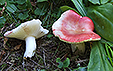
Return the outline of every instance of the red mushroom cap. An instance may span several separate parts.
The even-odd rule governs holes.
[[[67,10],[69,11],[64,12],[58,20],[54,23],[52,27],[53,33],[56,37],[57,36],[63,41],[70,43],[80,43],[89,41],[100,40],[101,38],[99,35],[93,32],[94,28],[94,25],[91,19],[87,17],[83,17],[78,14],[72,10]]]

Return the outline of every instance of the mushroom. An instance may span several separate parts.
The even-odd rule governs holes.
[[[53,34],[58,37],[59,37],[59,39],[63,41],[71,44],[72,52],[75,52],[76,49],[78,49],[79,53],[84,53],[85,51],[85,46],[84,42],[90,41],[94,41],[102,39],[101,38],[99,35],[93,32],[94,29],[94,25],[91,19],[87,17],[83,17],[78,14],[72,10],[67,10],[69,11],[64,12],[59,19],[55,22],[54,23],[52,26]]]
[[[16,28],[10,31],[7,31],[4,35],[5,37],[16,38],[21,40],[25,40],[26,42],[26,50],[24,54],[24,58],[30,57],[28,58],[30,58],[34,55],[36,47],[36,43],[35,39],[39,38],[43,36],[49,32],[49,31],[45,29],[41,26],[42,22],[38,19],[35,20],[34,18],[33,20],[25,22],[26,23],[23,23]]]

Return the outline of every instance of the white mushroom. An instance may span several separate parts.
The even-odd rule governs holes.
[[[39,38],[43,36],[49,32],[48,30],[44,29],[41,25],[42,22],[38,19],[35,20],[34,18],[33,20],[29,21],[26,22],[21,24],[21,25],[14,29],[10,31],[7,31],[4,35],[5,37],[16,38],[21,40],[25,40],[26,42],[26,50],[24,54],[24,58],[30,57],[30,58],[34,55],[36,47],[36,43],[35,39]]]

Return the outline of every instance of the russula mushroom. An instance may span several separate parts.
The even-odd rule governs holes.
[[[71,43],[72,52],[74,52],[77,48],[78,46],[78,50],[82,52],[83,54],[85,50],[85,46],[84,42],[91,41],[100,40],[101,38],[99,35],[93,32],[94,28],[94,25],[91,19],[87,17],[83,17],[78,14],[72,10],[67,10],[69,11],[64,12],[59,19],[55,22],[54,23],[52,26],[53,34],[58,37],[59,37],[59,39],[65,42],[70,43]]]
[[[33,20],[25,22],[26,23],[23,23],[16,28],[10,31],[7,31],[4,35],[5,37],[16,38],[21,40],[25,40],[26,42],[26,50],[24,54],[24,58],[30,57],[28,58],[30,58],[34,55],[36,47],[36,43],[35,39],[39,38],[43,36],[49,32],[48,30],[44,29],[41,25],[42,22],[38,19],[35,20],[34,18]]]

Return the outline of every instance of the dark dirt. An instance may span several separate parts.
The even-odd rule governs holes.
[[[70,60],[70,63],[69,68],[74,69],[80,67],[86,67],[88,65],[89,59],[90,54],[91,44],[90,42],[85,43],[86,45],[86,50],[84,54],[83,55],[79,55],[72,53],[71,49],[71,45],[67,43],[60,41],[59,38],[58,38],[53,35],[53,37],[49,38],[48,39],[47,35],[44,36],[38,39],[36,39],[37,44],[37,48],[35,52],[35,54],[31,59],[29,58],[25,60],[24,61],[23,57],[25,50],[25,41],[16,39],[14,38],[6,38],[2,35],[8,30],[12,30],[11,29],[15,28],[16,23],[10,24],[6,23],[2,29],[1,28],[0,35],[1,35],[0,40],[0,71],[38,71],[42,69],[44,69],[48,71],[52,71],[55,70],[59,71],[63,71],[63,68],[58,68],[58,63],[56,63],[56,59],[59,57],[63,61],[67,58],[71,59]],[[58,4],[53,3],[54,5],[53,9]],[[52,30],[49,30],[52,35]],[[68,71],[69,71],[67,67],[66,69]],[[62,6],[65,4],[61,3],[63,4]],[[70,5],[72,5],[71,3]]]
[[[67,58],[71,59],[70,60],[70,65],[68,66],[72,69],[79,67],[78,66],[78,64],[80,64],[79,66],[83,67],[86,66],[87,66],[89,60],[90,48],[90,44],[88,41],[86,44],[86,49],[85,54],[81,55],[77,55],[71,52],[70,44],[60,41],[58,38],[53,36],[54,37],[48,38],[46,34],[45,36],[42,37],[38,39],[36,39],[37,45],[36,53],[35,54],[31,59],[29,58],[26,60],[23,59],[23,55],[25,51],[25,41],[16,39],[14,38],[10,38],[0,37],[0,50],[1,48],[0,53],[0,70],[3,71],[37,71],[43,69],[48,70],[46,71],[51,71],[55,70],[60,71],[64,70],[62,68],[60,69],[57,67],[58,63],[56,63],[56,59],[59,57],[63,61]],[[6,31],[8,27],[6,29],[4,26],[4,30],[3,28],[2,33],[6,32]],[[14,27],[10,27],[9,25],[9,28],[16,28]],[[25,62],[23,65],[23,61]],[[7,41],[4,40],[8,39],[7,40]]]

